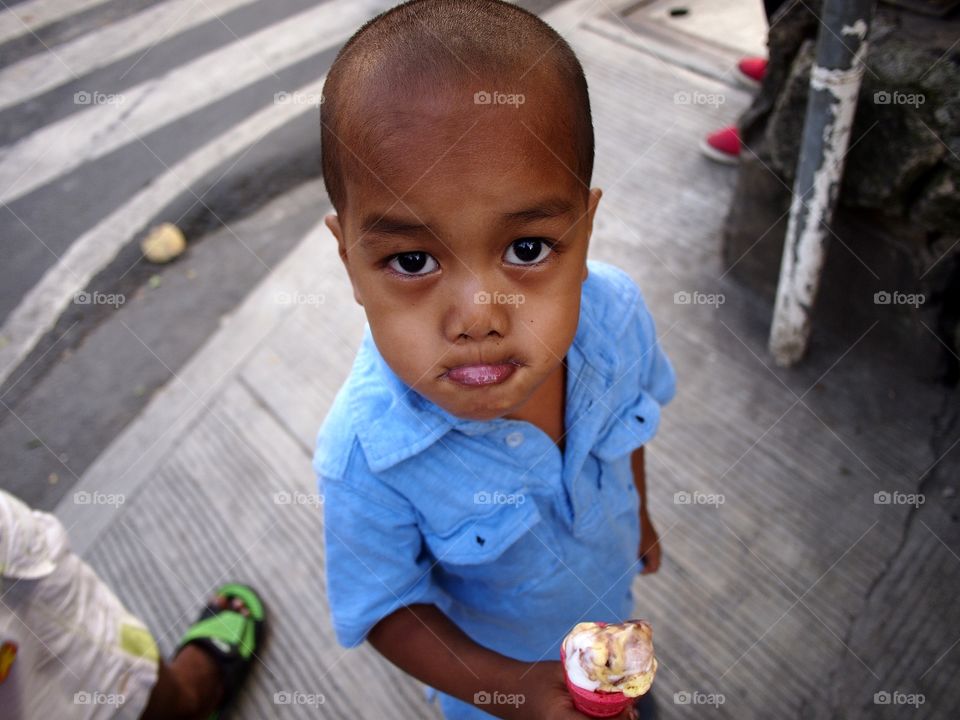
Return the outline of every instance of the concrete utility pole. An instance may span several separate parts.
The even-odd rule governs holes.
[[[769,346],[775,362],[781,366],[790,366],[800,360],[806,351],[811,325],[811,318],[829,238],[829,227],[837,199],[863,72],[863,62],[867,49],[866,38],[875,7],[875,0],[825,0],[811,79],[802,142],[782,260]]]

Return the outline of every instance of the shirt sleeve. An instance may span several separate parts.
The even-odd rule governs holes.
[[[676,373],[658,338],[656,325],[639,288],[633,280],[621,270],[616,269],[609,274],[615,280],[617,306],[611,306],[606,314],[614,324],[616,318],[624,318],[625,322],[615,344],[617,363],[613,384],[602,400],[611,412],[611,416],[599,433],[593,452],[603,460],[614,461],[650,441],[658,431],[662,407],[670,402],[676,393]]]
[[[655,322],[641,295],[637,302],[638,319],[642,331],[640,335],[640,347],[645,363],[641,385],[661,406],[668,404],[676,394],[676,372],[664,351],[658,338]]]
[[[335,480],[318,476],[320,490],[323,495],[327,593],[335,635],[341,645],[348,648],[358,646],[377,622],[401,607],[417,603],[434,604],[447,612],[450,599],[432,580],[432,559],[425,548],[413,508],[400,497],[393,494],[375,498],[370,491],[357,489],[349,479]]]

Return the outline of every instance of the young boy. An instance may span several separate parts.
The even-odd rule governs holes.
[[[496,0],[413,0],[370,20],[347,42],[328,74],[321,109],[323,172],[336,214],[325,218],[368,322],[355,364],[320,430],[314,464],[324,498],[328,596],[338,642],[350,648],[367,639],[385,658],[438,691],[444,715],[451,718],[579,718],[565,689],[558,648],[566,632],[580,620],[619,622],[634,616],[631,582],[638,570],[656,571],[661,553],[646,509],[642,445],[656,432],[661,408],[675,393],[675,373],[657,342],[654,324],[637,287],[623,271],[585,258],[601,190],[590,188],[594,146],[587,88],[580,65],[568,44],[535,15]]]

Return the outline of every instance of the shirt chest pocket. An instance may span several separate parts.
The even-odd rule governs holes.
[[[528,590],[554,576],[562,567],[561,550],[556,541],[555,532],[545,520],[532,497],[519,495],[509,503],[494,502],[490,504],[473,506],[454,522],[450,522],[449,507],[444,522],[432,522],[426,517],[422,529],[424,540],[436,561],[435,570],[455,581],[477,584],[500,590]]]

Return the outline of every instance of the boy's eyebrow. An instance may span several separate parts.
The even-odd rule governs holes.
[[[407,221],[374,212],[367,216],[360,224],[359,232],[361,243],[369,233],[393,235],[415,235],[425,230],[430,232],[430,226],[424,223]]]
[[[367,234],[388,235],[416,235],[425,231],[430,234],[435,234],[428,224],[390,217],[374,212],[363,219],[359,227],[360,241],[365,242]],[[539,220],[561,217],[575,211],[575,206],[568,198],[556,197],[543,200],[530,207],[515,211],[503,213],[502,218],[505,225],[514,226]],[[378,244],[372,238],[370,244]]]
[[[574,204],[568,199],[564,197],[547,198],[538,202],[533,206],[528,208],[503,214],[504,224],[515,225],[563,216],[569,214],[575,210]]]

